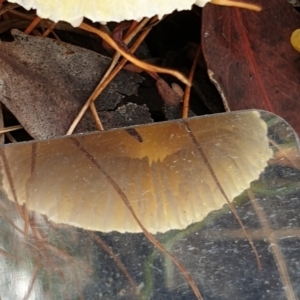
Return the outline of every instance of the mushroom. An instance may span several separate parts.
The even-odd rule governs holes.
[[[61,1],[45,0],[9,0],[9,2],[17,3],[19,4],[28,10],[32,8],[37,10],[37,14],[42,18],[49,18],[55,22],[62,21],[66,21],[70,23],[74,26],[79,26],[85,16],[94,22],[98,21],[105,23],[111,21],[119,22],[125,20],[138,20],[144,17],[151,17],[155,15],[161,17],[166,14],[168,14],[175,10],[184,10],[191,9],[192,5],[195,4],[199,6],[203,6],[209,2],[220,5],[242,7],[260,11],[260,6],[235,1],[227,0],[163,0],[131,1],[109,0],[65,0]]]
[[[2,174],[2,189],[10,200],[26,205],[28,209],[44,214],[53,222],[68,224],[90,230],[106,232],[115,231],[136,233],[142,231],[123,199],[124,194],[138,218],[150,233],[165,232],[172,229],[182,229],[195,222],[201,221],[212,211],[222,208],[227,198],[231,201],[242,192],[249,187],[251,182],[257,179],[266,166],[273,153],[269,146],[266,123],[261,119],[258,111],[245,111],[228,113],[182,120],[138,126],[122,129],[64,137],[45,141],[37,141],[7,145],[0,148],[0,163]]]
[[[298,51],[299,53],[300,51],[300,29],[296,29],[292,34],[290,38],[290,41],[294,49]]]

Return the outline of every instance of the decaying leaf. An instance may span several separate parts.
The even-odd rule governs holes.
[[[231,8],[231,9],[218,6],[208,5],[203,9],[203,22],[202,35],[203,51],[211,78],[215,83],[222,95],[227,108],[231,110],[238,110],[250,108],[256,108],[270,111],[285,118],[295,129],[300,134],[299,112],[300,66],[299,54],[292,47],[290,43],[290,36],[295,29],[300,28],[300,15],[284,0],[262,1],[256,0],[255,3],[263,5],[263,10],[258,13]]]
[[[91,51],[67,44],[62,44],[50,39],[28,36],[14,29],[13,33],[15,41],[10,43],[0,42],[0,59],[1,63],[0,76],[1,83],[0,100],[15,116],[33,138],[38,139],[43,139],[65,134],[81,107],[93,90],[110,63],[110,59]],[[137,83],[143,79],[138,75],[123,70],[96,101],[97,110],[114,110],[124,95],[130,95],[137,92]],[[88,113],[79,125],[77,132],[82,132],[95,129],[92,118]]]

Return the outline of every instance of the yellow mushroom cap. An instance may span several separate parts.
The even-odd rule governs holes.
[[[227,202],[219,189],[218,182],[222,187],[227,197],[231,201],[248,187],[252,181],[256,180],[267,165],[267,161],[274,155],[269,146],[266,124],[255,110],[246,112],[237,112],[163,123],[139,126],[126,130],[122,129],[74,136],[51,140],[10,145],[1,148],[2,158],[0,162],[2,173],[2,187],[10,200],[16,200],[21,204],[26,203],[27,208],[46,215],[51,221],[72,225],[91,230],[106,232],[114,231],[135,233],[142,231],[117,190],[108,179],[107,174],[116,183],[119,189],[123,191],[139,219],[150,233],[165,232],[172,229],[182,229],[195,222],[203,220],[211,211],[219,209]],[[210,173],[212,168],[215,177]]]
[[[291,36],[290,41],[295,50],[298,50],[296,51],[300,52],[300,29],[298,29],[294,31],[293,32]]]

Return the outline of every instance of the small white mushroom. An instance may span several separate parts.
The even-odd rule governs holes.
[[[227,0],[150,0],[137,0],[135,1],[113,0],[43,0],[8,0],[10,2],[19,4],[28,10],[31,9],[36,9],[38,15],[42,18],[47,18],[53,20],[54,22],[63,21],[69,22],[74,26],[79,26],[85,16],[86,17],[94,22],[98,21],[104,23],[111,21],[119,22],[125,20],[138,20],[144,17],[151,17],[155,15],[162,17],[163,15],[171,13],[175,10],[189,10],[195,4],[202,7],[209,2],[221,5],[243,7],[258,10],[259,6]]]

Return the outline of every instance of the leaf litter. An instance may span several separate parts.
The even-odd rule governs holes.
[[[63,87],[68,81],[68,77],[65,73],[62,77],[63,83],[65,84],[60,85],[60,82],[55,81],[55,77],[51,83],[51,75],[50,77],[45,73],[47,75],[44,75],[43,71],[40,73],[37,70],[32,72],[32,78],[34,78],[34,82],[28,82],[29,86],[30,84],[37,89],[31,93],[38,96],[38,92],[40,87],[39,84],[47,86],[50,93],[53,93],[53,90],[57,89],[59,93],[58,100],[51,94],[50,98],[49,103],[55,103],[55,107],[56,106],[62,109],[55,111],[55,118],[48,121],[46,120],[50,125],[50,127],[53,125],[52,121],[57,120],[61,120],[61,118],[65,117],[64,113],[67,111],[61,110],[67,108],[60,106],[59,102],[67,98],[71,104],[66,105],[71,108],[72,116],[68,119],[70,120],[77,114],[73,112],[77,109],[78,113],[78,106],[73,104],[73,102],[76,97],[76,90],[78,93],[78,86],[72,87],[70,91],[66,92]],[[103,122],[107,124],[106,126],[107,128],[114,127],[116,123],[120,124],[127,121],[133,122],[132,118],[127,116],[134,116],[136,108],[141,114],[141,115],[145,114],[139,122],[144,120],[146,115],[147,115],[150,121],[152,121],[150,117],[149,111],[145,107],[145,110],[140,106],[133,104],[122,105],[117,108],[118,115],[117,116],[117,122],[114,118],[114,115],[116,108],[121,101],[122,97],[117,100],[113,99],[112,103],[115,105],[105,107],[104,110],[100,111],[101,118]],[[28,131],[31,135],[37,138],[45,138],[42,132],[39,132],[44,130],[39,130],[38,126],[44,126],[41,124],[44,116],[42,112],[42,118],[40,118],[40,123],[31,127],[30,125],[23,125]],[[89,130],[87,128],[91,129],[95,129],[91,116],[87,121],[87,125],[79,125],[84,127],[83,131]],[[7,104],[4,104],[11,110],[13,109],[18,113],[14,113],[20,121],[18,114],[21,116],[25,110],[24,108],[17,107],[13,107],[9,108]],[[60,50],[66,55],[72,55],[73,50],[71,45],[67,45],[64,50]],[[34,119],[38,117],[39,113],[38,112],[41,107],[40,103],[37,105],[38,109],[35,108],[35,104],[32,103],[33,111],[36,111],[36,115]],[[50,136],[54,136],[59,130],[55,128],[54,129],[50,128],[47,134]],[[27,82],[20,86],[25,90],[24,94],[28,99],[28,94],[26,94],[26,90]],[[10,61],[11,65],[8,66],[7,69],[12,72],[13,66],[13,62]],[[35,78],[34,75],[37,71],[38,76],[36,77],[40,77],[39,74],[43,75],[40,78]],[[52,113],[52,106],[50,109],[49,106],[45,108],[48,112],[51,111]],[[116,89],[118,95],[123,94],[123,92]],[[80,76],[82,74],[76,74],[76,70],[73,79],[74,77],[74,81],[76,76]],[[68,128],[68,124],[65,124],[63,129]],[[25,66],[26,68],[28,63],[30,66],[30,62],[25,62]],[[3,98],[7,98],[7,94],[4,94]],[[48,95],[40,94],[44,97],[48,97]],[[4,52],[9,58],[9,53]],[[93,83],[96,87],[97,80]],[[68,53],[68,49],[71,49],[71,53]],[[23,66],[22,67],[20,72],[24,71]],[[140,81],[134,82],[133,86]],[[22,34],[18,33],[16,35],[22,36]],[[65,132],[57,134],[60,135],[64,134]],[[29,110],[25,112],[29,115]],[[19,38],[28,38],[24,36]],[[28,103],[24,101],[19,103]],[[136,90],[132,93],[132,94],[136,93]],[[60,65],[57,65],[58,70]],[[5,80],[5,73],[3,77]],[[48,77],[49,79],[50,83],[48,83]],[[95,103],[101,102],[100,100]],[[112,95],[115,91],[113,90]],[[72,69],[73,73],[75,71]],[[89,91],[91,92],[93,88]],[[30,122],[35,122],[31,120]],[[43,62],[40,63],[43,65]],[[103,108],[103,106],[99,109]],[[21,123],[23,124],[23,120]],[[38,137],[40,135],[42,137]],[[26,124],[26,120],[25,121]]]

